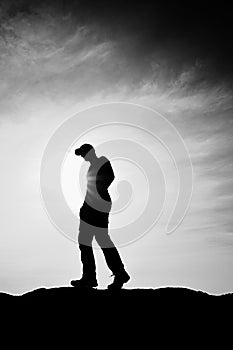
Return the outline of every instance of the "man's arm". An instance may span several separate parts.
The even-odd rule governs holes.
[[[113,181],[115,177],[110,161],[106,158],[104,162],[104,163],[99,170],[98,174],[98,178],[101,183],[103,186],[103,187],[107,189],[111,184]]]

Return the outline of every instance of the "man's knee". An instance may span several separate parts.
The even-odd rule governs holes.
[[[98,230],[96,236],[95,234],[95,238],[97,242],[101,248],[110,248],[114,247],[114,245],[108,233],[108,229],[103,228],[100,230]]]
[[[92,237],[87,235],[79,234],[78,238],[78,242],[79,246],[82,245],[86,246],[90,246],[92,245],[93,237],[92,235]]]

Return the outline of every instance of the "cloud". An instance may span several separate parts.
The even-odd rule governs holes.
[[[80,95],[82,96],[96,87],[95,81],[101,73],[103,65],[110,54],[112,47],[111,43],[100,40],[90,28],[75,25],[69,15],[65,17],[58,14],[52,15],[42,11],[38,14],[30,13],[31,14],[19,13],[13,17],[5,17],[1,24],[0,49],[0,70],[1,76],[0,89],[1,93],[0,106],[2,115],[6,113],[10,116],[20,105],[27,104],[29,99],[31,99],[35,96],[56,101],[76,94],[76,99]]]

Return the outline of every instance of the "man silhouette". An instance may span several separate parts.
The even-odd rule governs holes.
[[[87,175],[87,189],[85,199],[83,205],[80,210],[80,221],[78,241],[81,254],[81,260],[83,267],[82,279],[71,281],[71,285],[81,287],[97,287],[98,285],[96,277],[96,268],[92,245],[94,236],[103,251],[106,262],[114,277],[113,283],[108,286],[108,289],[118,289],[122,288],[123,284],[129,281],[130,277],[125,269],[119,254],[108,233],[109,214],[112,204],[108,189],[115,177],[109,160],[105,157],[97,157],[93,146],[89,144],[83,144],[81,147],[75,150],[75,155],[83,157],[85,161],[90,161],[90,166]]]

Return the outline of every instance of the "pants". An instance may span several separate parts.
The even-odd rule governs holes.
[[[122,262],[119,254],[110,237],[108,233],[108,227],[102,228],[93,226],[88,224],[84,221],[80,220],[79,232],[78,241],[81,254],[81,261],[83,265],[83,277],[88,278],[96,278],[96,267],[92,245],[93,238],[95,238],[97,242],[101,248],[103,252],[107,265],[114,275],[124,270],[124,266]]]

